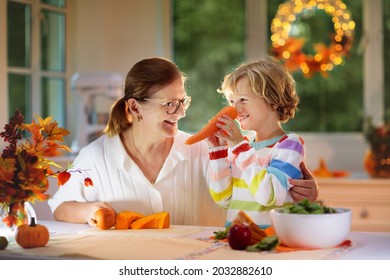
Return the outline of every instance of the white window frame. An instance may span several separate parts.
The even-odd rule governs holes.
[[[7,58],[7,8],[6,10],[7,4],[7,0],[0,0],[0,59],[0,111],[5,113],[0,114],[0,118],[1,130],[4,124],[8,122],[8,85],[7,62],[6,64]],[[0,145],[1,148],[1,142]]]
[[[0,93],[0,110],[5,113],[0,115],[0,125],[8,122],[9,109],[8,106],[8,74],[23,74],[31,76],[31,112],[40,114],[41,110],[41,95],[42,89],[41,80],[43,77],[52,78],[60,78],[65,80],[65,97],[67,101],[69,94],[68,83],[70,77],[69,68],[69,61],[70,63],[69,52],[68,34],[69,30],[69,18],[68,14],[70,1],[68,0],[66,7],[62,8],[53,7],[53,6],[41,3],[40,0],[9,0],[10,1],[30,5],[31,7],[32,22],[31,29],[31,64],[30,68],[14,67],[8,67],[7,58],[7,0],[0,0],[0,42],[2,42],[0,48]],[[40,24],[38,15],[42,8],[52,11],[59,11],[65,15],[66,28],[65,41],[65,55],[66,59],[65,64],[65,69],[63,72],[53,71],[41,71]],[[65,108],[66,116],[69,109]]]

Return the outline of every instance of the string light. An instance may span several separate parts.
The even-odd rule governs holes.
[[[351,49],[353,33],[355,27],[355,23],[352,19],[352,17],[345,4],[340,0],[290,0],[280,5],[276,15],[271,24],[271,31],[272,51],[273,55],[285,62],[286,67],[293,71],[301,70],[306,77],[311,77],[314,73],[319,72],[324,76],[327,76],[329,71],[333,71],[334,67],[342,64],[346,55]],[[324,11],[332,17],[334,32],[331,43],[328,47],[323,43],[314,44],[313,47],[315,54],[306,54],[302,51],[306,41],[302,38],[290,37],[290,33],[294,22],[299,14],[306,10],[311,10],[315,11],[316,9]]]

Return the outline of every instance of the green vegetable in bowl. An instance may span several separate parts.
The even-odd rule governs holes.
[[[325,206],[321,206],[318,202],[311,202],[307,199],[304,199],[304,200],[298,203],[293,204],[284,208],[282,212],[284,213],[303,214],[323,214],[336,213],[337,211],[333,208]]]

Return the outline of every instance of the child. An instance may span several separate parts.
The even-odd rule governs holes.
[[[293,201],[288,191],[292,186],[287,180],[291,178],[298,179],[303,177],[299,167],[304,158],[304,143],[298,135],[284,131],[281,124],[294,117],[299,100],[295,87],[295,82],[287,70],[275,59],[270,57],[255,62],[244,64],[225,77],[219,92],[223,93],[232,106],[236,108],[238,112],[237,120],[243,130],[250,130],[255,132],[255,138],[250,143],[242,134],[240,128],[236,125],[234,120],[226,116],[220,118],[219,129],[215,134],[207,139],[210,147],[209,153],[211,161],[209,172],[211,180],[209,188],[212,197],[217,204],[228,209],[226,226],[230,225],[240,210],[244,210],[259,227],[265,228],[270,225],[269,210],[286,205]]]

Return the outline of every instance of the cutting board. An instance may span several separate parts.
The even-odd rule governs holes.
[[[201,227],[188,226],[176,225],[171,225],[170,228],[162,229],[141,229],[135,230],[131,229],[123,230],[118,230],[113,228],[108,230],[103,230],[93,227],[86,229],[81,230],[78,232],[79,234],[94,235],[118,236],[150,236],[173,237],[182,237],[197,233],[204,229]]]

